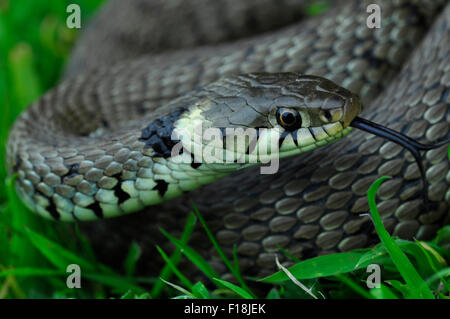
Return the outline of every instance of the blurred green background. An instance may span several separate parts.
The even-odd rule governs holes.
[[[9,130],[14,120],[25,108],[58,82],[71,49],[79,33],[79,29],[70,29],[66,27],[66,20],[69,14],[65,10],[70,3],[80,4],[83,27],[95,10],[102,4],[103,0],[0,0],[0,107],[1,111],[0,142],[0,271],[23,268],[34,267],[34,271],[48,268],[51,263],[33,243],[29,233],[23,233],[26,228],[43,234],[62,244],[66,240],[58,234],[58,226],[30,213],[17,198],[13,189],[11,180],[7,178],[5,162],[5,149]],[[30,272],[17,279],[4,273],[0,277],[0,298],[47,297],[60,294],[75,297],[78,292],[68,291],[68,295],[63,292],[66,286],[60,284],[61,280],[42,280],[44,273],[36,277]],[[68,241],[67,245],[77,245]]]
[[[0,0],[0,99],[2,114],[2,128],[0,138],[4,146],[8,129],[17,115],[28,105],[57,83],[64,66],[78,33],[78,29],[69,29],[66,25],[67,15],[66,8],[69,3],[78,3],[81,9],[83,27],[95,10],[102,4],[103,0],[52,0],[48,1],[40,0]],[[6,195],[4,185],[0,187],[0,200],[4,200]],[[5,167],[1,164],[0,178],[5,178]]]

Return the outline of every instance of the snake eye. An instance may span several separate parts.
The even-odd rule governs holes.
[[[292,109],[286,108],[279,108],[277,111],[276,116],[278,124],[282,126],[285,129],[289,131],[293,131],[301,127],[302,123],[302,119],[301,116],[298,111]]]

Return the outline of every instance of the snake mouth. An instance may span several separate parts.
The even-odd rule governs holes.
[[[379,124],[356,116],[350,124],[351,127],[359,129],[388,140],[401,146],[411,152],[419,168],[423,184],[423,193],[426,202],[427,198],[425,191],[428,185],[426,180],[425,173],[422,161],[422,157],[420,151],[427,151],[438,148],[450,142],[450,139],[430,145],[423,144],[401,133],[383,126]]]
[[[335,122],[315,127],[301,128],[291,132],[284,131],[280,136],[278,146],[280,157],[285,157],[311,150],[330,144],[340,139],[348,134],[353,129],[350,127],[346,127],[340,122]]]

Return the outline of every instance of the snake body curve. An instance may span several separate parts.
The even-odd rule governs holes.
[[[52,207],[53,214],[60,217],[74,196],[97,217],[110,212],[98,203],[108,203],[108,197],[130,200],[140,169],[147,167],[136,151],[143,128],[136,129],[138,122],[181,116],[169,112],[192,97],[178,97],[184,93],[226,76],[254,72],[298,72],[323,76],[360,95],[364,105],[364,116],[412,136],[432,142],[447,135],[449,125],[449,7],[437,18],[445,1],[377,1],[384,12],[382,29],[372,30],[365,26],[367,1],[350,1],[337,6],[324,15],[275,32],[227,44],[213,45],[171,53],[127,58],[127,53],[121,53],[119,59],[126,59],[111,66],[100,66],[69,78],[45,96],[20,117],[12,131],[8,145],[8,161],[11,171],[17,171],[21,191],[41,200],[41,207]],[[148,212],[82,225],[104,258],[114,260],[126,251],[131,239],[137,240],[144,249],[141,267],[147,271],[154,268],[154,242],[161,242],[158,228],[162,226],[176,235],[181,230],[190,199],[195,200],[221,244],[229,253],[236,244],[242,268],[246,273],[262,276],[274,269],[274,254],[289,264],[278,250],[280,246],[296,257],[305,258],[318,254],[349,250],[372,244],[376,239],[367,216],[359,216],[368,210],[365,194],[372,181],[383,174],[393,177],[379,189],[379,209],[389,230],[402,238],[430,238],[441,225],[448,222],[450,177],[445,146],[427,153],[425,164],[429,185],[428,199],[439,204],[433,211],[422,212],[421,186],[417,167],[410,155],[392,143],[369,137],[361,132],[356,132],[331,146],[282,160],[278,174],[261,176],[256,167],[242,170],[200,189],[150,208]],[[199,231],[192,240],[192,244],[206,255],[213,266],[222,274],[225,269]],[[68,74],[74,73],[80,60],[76,53]],[[114,132],[114,143],[102,140],[97,136],[108,136],[108,132]],[[164,174],[164,167],[149,167],[153,174]],[[77,132],[86,143],[71,147],[80,138],[72,133]],[[17,151],[27,142],[25,156]],[[30,146],[29,136],[40,142]],[[410,52],[417,47],[411,57],[404,63]],[[426,31],[435,19],[431,31]],[[137,205],[129,200],[126,205]]]

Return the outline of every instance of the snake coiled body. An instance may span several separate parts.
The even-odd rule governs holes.
[[[325,14],[273,32],[228,43],[147,55],[127,47],[125,41],[106,41],[94,55],[89,55],[89,48],[95,41],[95,33],[76,49],[66,80],[35,103],[18,120],[12,130],[8,145],[8,163],[11,172],[17,172],[19,192],[28,204],[43,215],[62,220],[88,215],[95,218],[119,215],[132,210],[144,209],[145,204],[138,200],[140,191],[166,193],[170,180],[153,177],[154,184],[137,186],[138,179],[164,175],[166,164],[163,160],[148,163],[144,156],[154,157],[154,149],[145,154],[143,129],[151,130],[158,119],[166,129],[176,119],[195,116],[179,108],[183,105],[190,105],[210,91],[232,99],[232,93],[214,89],[215,84],[227,91],[228,82],[216,82],[220,77],[235,79],[237,74],[260,72],[296,72],[324,77],[359,95],[365,107],[362,114],[367,118],[429,143],[447,137],[449,125],[450,57],[450,6],[444,7],[445,1],[376,1],[382,9],[382,29],[368,29],[366,23],[368,1],[344,1]],[[158,227],[163,227],[175,235],[179,234],[192,200],[196,203],[222,246],[230,253],[235,244],[242,268],[248,274],[262,276],[274,270],[275,255],[289,265],[279,246],[298,258],[364,247],[377,241],[369,217],[360,215],[368,212],[366,192],[371,183],[382,174],[393,178],[384,183],[378,193],[379,210],[389,231],[403,238],[429,239],[449,219],[450,179],[446,146],[428,152],[425,159],[428,199],[438,205],[429,211],[423,210],[419,170],[411,155],[395,144],[358,132],[353,133],[332,145],[281,160],[278,174],[261,175],[258,168],[246,168],[180,197],[162,199],[160,205],[145,208],[145,212],[81,225],[101,254],[112,263],[125,254],[131,239],[136,240],[144,250],[141,266],[147,273],[155,267],[154,243],[164,243]],[[191,242],[221,274],[226,270],[200,230]],[[251,126],[246,113],[235,117],[234,125]],[[235,100],[226,102],[233,112],[225,116],[229,120],[240,108]],[[104,27],[101,17],[96,27],[101,31]],[[111,49],[115,44],[122,48],[116,52]],[[153,53],[153,44],[145,42]],[[106,10],[114,10],[114,3]],[[207,90],[191,91],[201,87]],[[216,42],[206,37],[206,42]]]

